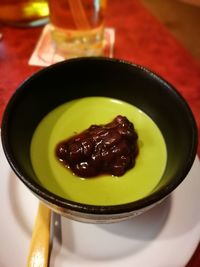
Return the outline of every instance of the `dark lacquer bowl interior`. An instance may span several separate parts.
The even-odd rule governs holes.
[[[196,155],[197,145],[197,129],[193,115],[185,100],[172,86],[160,77],[148,70],[140,66],[130,63],[115,59],[101,58],[81,58],[64,61],[46,68],[36,73],[28,79],[19,87],[11,98],[7,106],[3,117],[1,134],[3,147],[6,156],[9,163],[16,174],[20,179],[36,196],[54,210],[68,217],[82,221],[93,222],[110,222],[122,220],[140,213],[158,203],[171,193],[184,179],[191,168]],[[102,206],[88,205],[67,200],[56,195],[50,192],[37,183],[30,159],[30,144],[34,130],[43,117],[52,110],[63,103],[79,98],[89,96],[103,96],[122,100],[131,104],[139,108],[152,118],[159,128],[163,135],[167,149],[167,164],[161,181],[154,191],[149,195],[142,199],[129,203],[120,205]]]

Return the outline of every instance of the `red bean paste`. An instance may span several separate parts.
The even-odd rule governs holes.
[[[124,173],[135,165],[135,160],[138,153],[138,147],[137,142],[138,136],[134,128],[134,125],[125,117],[119,115],[110,123],[103,125],[92,125],[81,133],[59,143],[56,148],[56,155],[61,162],[75,174],[78,176],[87,178],[96,176],[102,174],[110,174],[116,176],[122,176]]]

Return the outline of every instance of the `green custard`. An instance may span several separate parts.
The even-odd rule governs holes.
[[[71,101],[60,106],[49,113],[39,124],[33,136],[31,146],[31,159],[33,168],[40,183],[48,190],[64,198],[77,202],[94,205],[114,205],[128,203],[143,198],[152,192],[159,182],[165,169],[167,157],[166,147],[164,139],[159,129],[152,119],[139,109],[132,105],[119,100],[103,97],[88,97]],[[104,175],[88,179],[75,176],[70,170],[64,167],[58,160],[55,155],[55,148],[58,143],[68,138],[77,133],[81,132],[93,124],[105,124],[112,121],[118,115],[126,116],[134,125],[139,137],[138,143],[139,145],[139,154],[136,159],[136,163],[135,167],[126,172],[122,177],[114,177],[110,175]]]

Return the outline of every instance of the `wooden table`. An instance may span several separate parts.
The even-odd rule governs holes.
[[[160,75],[176,87],[179,92],[183,95],[189,104],[194,114],[199,130],[200,128],[200,65],[192,57],[175,39],[160,22],[157,21],[142,5],[138,0],[133,1],[131,0],[116,0],[109,2],[106,24],[105,26],[114,27],[116,31],[116,39],[114,57],[131,61],[144,66],[152,70]],[[0,26],[0,30],[2,31],[4,36],[2,41],[0,41],[0,121],[6,105],[10,97],[19,85],[25,79],[35,72],[42,68],[41,67],[29,66],[28,61],[36,44],[43,27],[33,28],[14,28],[6,26]],[[199,246],[187,267],[196,267],[200,266],[200,246]],[[197,151],[200,157],[200,144]]]

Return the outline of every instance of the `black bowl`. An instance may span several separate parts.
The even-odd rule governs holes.
[[[197,149],[197,129],[193,115],[188,105],[181,95],[168,83],[160,77],[148,70],[140,66],[127,62],[115,59],[101,58],[81,58],[64,61],[46,68],[38,72],[25,81],[17,90],[10,100],[7,106],[3,117],[1,134],[3,147],[6,156],[9,163],[16,174],[21,180],[36,196],[54,210],[70,218],[82,221],[99,222],[110,222],[122,220],[137,215],[153,206],[161,201],[167,196],[183,181],[190,169],[194,161]],[[131,104],[139,108],[152,118],[159,128],[163,135],[166,143],[167,151],[167,161],[166,168],[160,183],[152,193],[144,198],[127,204],[108,206],[97,206],[78,203],[62,198],[50,192],[37,183],[30,159],[30,144],[33,133],[38,124],[45,115],[58,106],[71,100],[89,96],[104,96],[122,100]]]

